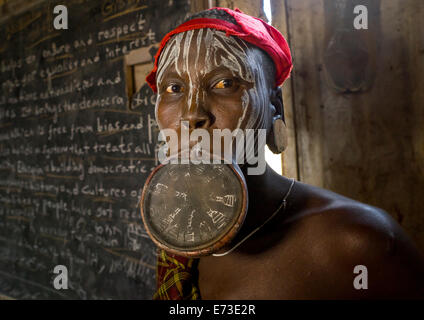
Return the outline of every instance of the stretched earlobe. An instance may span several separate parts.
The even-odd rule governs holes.
[[[273,120],[272,128],[274,141],[273,142],[274,148],[270,148],[270,150],[274,153],[278,153],[276,154],[283,152],[287,147],[288,143],[287,132],[287,128],[280,115],[274,117]]]
[[[283,152],[287,148],[288,142],[287,133],[287,129],[284,120],[284,113],[282,97],[282,91],[280,87],[275,88],[272,96],[271,97],[271,103],[274,107],[276,111],[275,115],[272,119],[271,133],[267,142],[268,147],[273,153],[277,154]]]

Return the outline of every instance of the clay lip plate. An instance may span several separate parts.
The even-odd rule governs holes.
[[[150,190],[152,179],[166,164],[160,164],[150,174],[144,185],[140,203],[141,214],[145,229],[152,241],[160,248],[168,252],[178,255],[188,257],[198,257],[212,254],[217,252],[231,241],[239,231],[244,221],[247,211],[248,204],[247,187],[245,180],[238,166],[231,164],[223,164],[229,167],[236,177],[241,186],[241,209],[231,221],[232,225],[226,227],[226,230],[214,238],[202,244],[188,248],[179,247],[170,243],[161,237],[152,225],[150,221],[149,210],[145,209],[146,196]]]

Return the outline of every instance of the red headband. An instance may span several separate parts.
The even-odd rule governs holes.
[[[205,28],[210,28],[225,31],[227,36],[235,36],[264,50],[272,59],[275,65],[276,69],[275,81],[277,86],[281,85],[289,76],[293,66],[289,47],[287,42],[279,31],[262,20],[245,14],[238,9],[234,10],[226,8],[211,8],[225,11],[235,19],[238,25],[219,19],[204,18],[194,19],[182,24],[172,31],[165,35],[155,56],[154,68],[146,78],[147,82],[154,92],[157,92],[156,81],[156,75],[159,57],[164,47],[168,41],[173,35],[190,30]]]

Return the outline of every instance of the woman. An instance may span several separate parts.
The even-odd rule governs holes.
[[[247,185],[249,205],[245,221],[236,236],[218,254],[194,258],[187,258],[161,250],[158,259],[158,290],[154,299],[358,299],[423,297],[423,278],[424,262],[417,249],[398,224],[385,211],[355,201],[329,191],[291,180],[281,176],[267,166],[262,174],[256,175],[249,174],[252,163],[240,166]],[[198,13],[165,37],[156,57],[155,68],[147,78],[148,83],[158,94],[156,105],[156,119],[161,129],[172,129],[179,133],[184,122],[189,130],[204,129],[212,134],[213,129],[262,129],[266,130],[266,142],[273,152],[280,152],[285,148],[282,96],[280,86],[289,75],[292,67],[289,48],[282,35],[275,29],[259,19],[225,8],[216,8]]]

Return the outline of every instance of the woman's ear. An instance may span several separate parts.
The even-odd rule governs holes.
[[[276,114],[273,116],[277,116],[280,115],[283,121],[284,121],[284,111],[283,102],[282,91],[281,87],[274,87],[276,88],[272,89],[270,102],[274,107],[276,111]]]
[[[286,149],[287,145],[287,129],[284,122],[284,110],[283,105],[282,92],[281,87],[277,87],[272,90],[270,100],[271,104],[275,107],[275,113],[272,119],[271,131],[267,137],[267,144],[269,148],[273,153],[277,154],[282,152]]]

